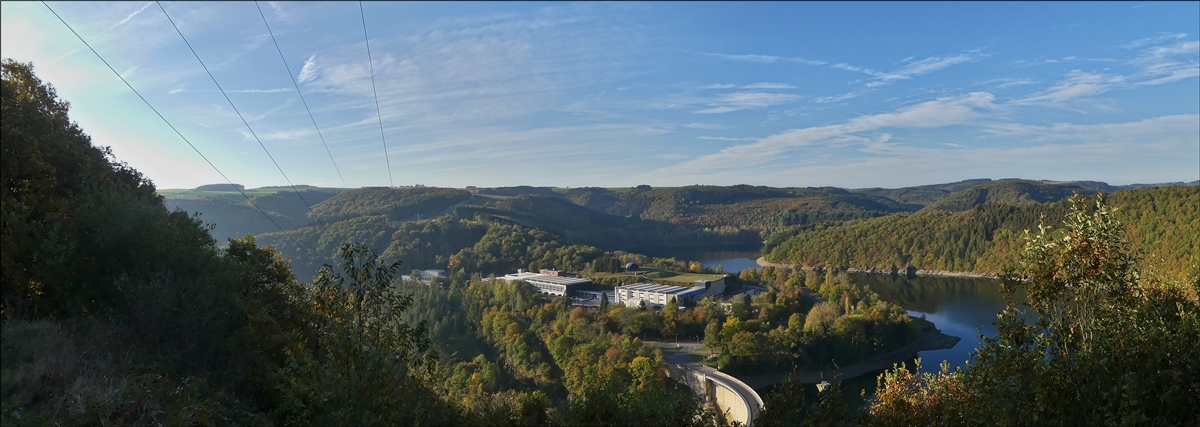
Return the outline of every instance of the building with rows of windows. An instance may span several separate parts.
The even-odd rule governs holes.
[[[687,300],[695,300],[709,296],[722,294],[725,289],[724,277],[716,280],[698,280],[691,287],[667,285],[655,283],[638,283],[614,288],[614,296],[613,301],[630,307],[639,305],[642,301],[648,306],[665,306],[672,298],[681,305]]]
[[[496,278],[499,280],[523,282],[531,286],[536,290],[541,293],[559,296],[573,296],[575,289],[591,284],[592,280],[557,274],[551,275],[521,271]],[[554,273],[562,273],[555,270]]]

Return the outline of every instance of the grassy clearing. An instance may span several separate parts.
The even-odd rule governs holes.
[[[475,196],[479,198],[487,199],[492,200],[503,200],[512,198],[513,196],[492,195],[488,194],[476,194]]]
[[[633,271],[614,273],[607,273],[599,272],[591,274],[594,279],[610,279],[642,277],[658,282],[669,283],[684,286],[690,286],[698,280],[718,280],[725,276],[721,274],[703,274],[679,272],[665,270],[654,268],[640,268]]]
[[[639,273],[644,274],[647,278],[664,281],[692,283],[698,280],[716,280],[725,277],[721,274],[704,274],[677,272],[652,268],[643,268],[636,271]]]

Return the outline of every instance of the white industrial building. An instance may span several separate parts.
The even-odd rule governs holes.
[[[653,283],[639,283],[631,285],[619,286],[614,289],[615,302],[623,304],[630,307],[635,306],[644,301],[647,306],[655,305],[660,306],[666,305],[671,299],[675,299],[677,303],[682,303],[685,299],[690,299],[705,293],[706,289],[702,287],[687,287],[664,285]]]
[[[614,302],[623,304],[629,307],[636,306],[643,301],[649,306],[663,306],[674,297],[678,304],[682,305],[685,300],[697,300],[705,297],[723,294],[725,289],[725,280],[723,276],[714,280],[697,280],[691,287],[667,285],[655,283],[639,283],[614,288]]]
[[[556,276],[520,271],[521,272],[506,275],[501,277],[497,277],[498,280],[525,282],[541,293],[560,296],[564,296],[571,295],[575,288],[593,283],[590,279],[561,276]]]

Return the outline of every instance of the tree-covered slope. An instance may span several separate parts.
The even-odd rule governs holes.
[[[1045,214],[1047,223],[1057,223],[1065,211],[1065,200],[1051,203],[1028,203],[1017,206],[995,203],[985,203],[962,212],[933,209],[894,215],[841,225],[820,226],[804,230],[767,248],[766,258],[773,262],[807,265],[831,265],[886,269],[913,266],[923,269],[998,273],[1005,260],[1013,259],[1019,249],[1019,236],[1025,229],[1036,229],[1038,217]],[[1110,203],[1117,208],[1117,218],[1127,224],[1132,245],[1147,255],[1149,266],[1160,265],[1170,271],[1192,274],[1197,270],[1200,239],[1200,214],[1195,207],[1200,205],[1200,187],[1149,187],[1118,191],[1110,196]]]
[[[179,209],[194,215],[207,224],[213,226],[211,233],[220,243],[230,238],[251,234],[257,234],[279,230],[275,224],[284,229],[294,228],[306,222],[307,218],[301,217],[303,222],[276,212],[269,211],[265,212],[271,219],[244,201],[239,202],[222,197],[203,197],[199,198],[165,198],[165,206],[171,210]]]
[[[852,192],[888,198],[902,203],[915,204],[925,206],[942,199],[953,193],[991,181],[989,178],[966,180],[953,183],[938,184],[897,188],[893,189],[875,188],[853,189]]]
[[[283,189],[273,194],[260,195],[251,197],[252,202],[263,210],[280,214],[301,223],[312,221],[312,217],[309,211],[309,206],[314,206],[331,198],[343,191],[339,189],[318,189],[309,187],[309,189],[301,189],[298,193],[290,188]],[[298,186],[302,188],[307,186]]]
[[[415,220],[418,214],[429,218],[442,213],[451,207],[470,198],[470,193],[460,189],[420,187],[408,188],[365,187],[346,191],[313,206],[313,212],[321,219],[327,222],[334,222],[356,217],[370,215],[387,215],[392,221]]]
[[[986,203],[992,203],[1008,205],[1019,205],[1054,202],[1069,197],[1073,194],[1092,194],[1105,189],[1094,185],[1081,185],[1073,183],[1053,183],[1025,180],[999,180],[985,183],[956,192],[928,205],[925,209],[943,210],[960,212],[965,211]]]
[[[602,213],[553,197],[523,195],[490,203],[483,206],[461,206],[456,209],[456,215],[465,218],[483,217],[507,221],[529,227],[545,230],[563,237],[566,241],[588,244],[610,250],[623,250],[668,245],[690,245],[697,246],[727,244],[755,245],[759,240],[757,232],[730,227],[707,229],[681,226],[665,222]]]
[[[854,193],[838,188],[778,188],[758,186],[736,185],[732,186],[698,186],[659,188],[637,188],[619,191],[601,188],[580,188],[571,190],[564,196],[573,203],[604,213],[699,227],[732,227],[761,230],[782,226],[798,225],[823,221],[836,221],[874,217],[897,212],[912,211],[921,207],[874,195]]]
[[[361,276],[387,279],[369,261],[364,274],[343,282],[336,272],[312,288],[296,284],[285,259],[269,248],[258,248],[252,238],[233,241],[221,250],[200,221],[179,210],[168,211],[149,180],[92,142],[67,116],[68,104],[32,74],[32,66],[4,59],[0,132],[3,221],[3,276],[0,282],[2,425],[251,425],[296,424],[329,425],[462,423],[462,418],[416,375],[428,343],[424,331],[389,315],[405,310],[395,299],[387,301],[391,314],[378,309],[384,304],[356,299],[367,285]],[[368,405],[380,409],[367,413],[354,410]]]

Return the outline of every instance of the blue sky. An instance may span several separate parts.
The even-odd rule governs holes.
[[[980,178],[1096,180],[1117,184],[1200,180],[1200,3],[369,3],[364,3],[380,107],[394,183],[461,187],[521,185],[590,186],[745,184],[781,186],[897,187]],[[154,3],[49,3],[233,181],[252,187],[284,184],[284,180]],[[72,104],[72,117],[101,145],[111,146],[117,157],[147,174],[161,188],[187,188],[223,180],[172,132],[39,2],[2,2],[2,56],[34,64],[36,72]],[[389,185],[358,3],[262,3],[261,7],[348,186]],[[297,94],[254,3],[168,3],[164,6],[294,184],[343,185]]]

